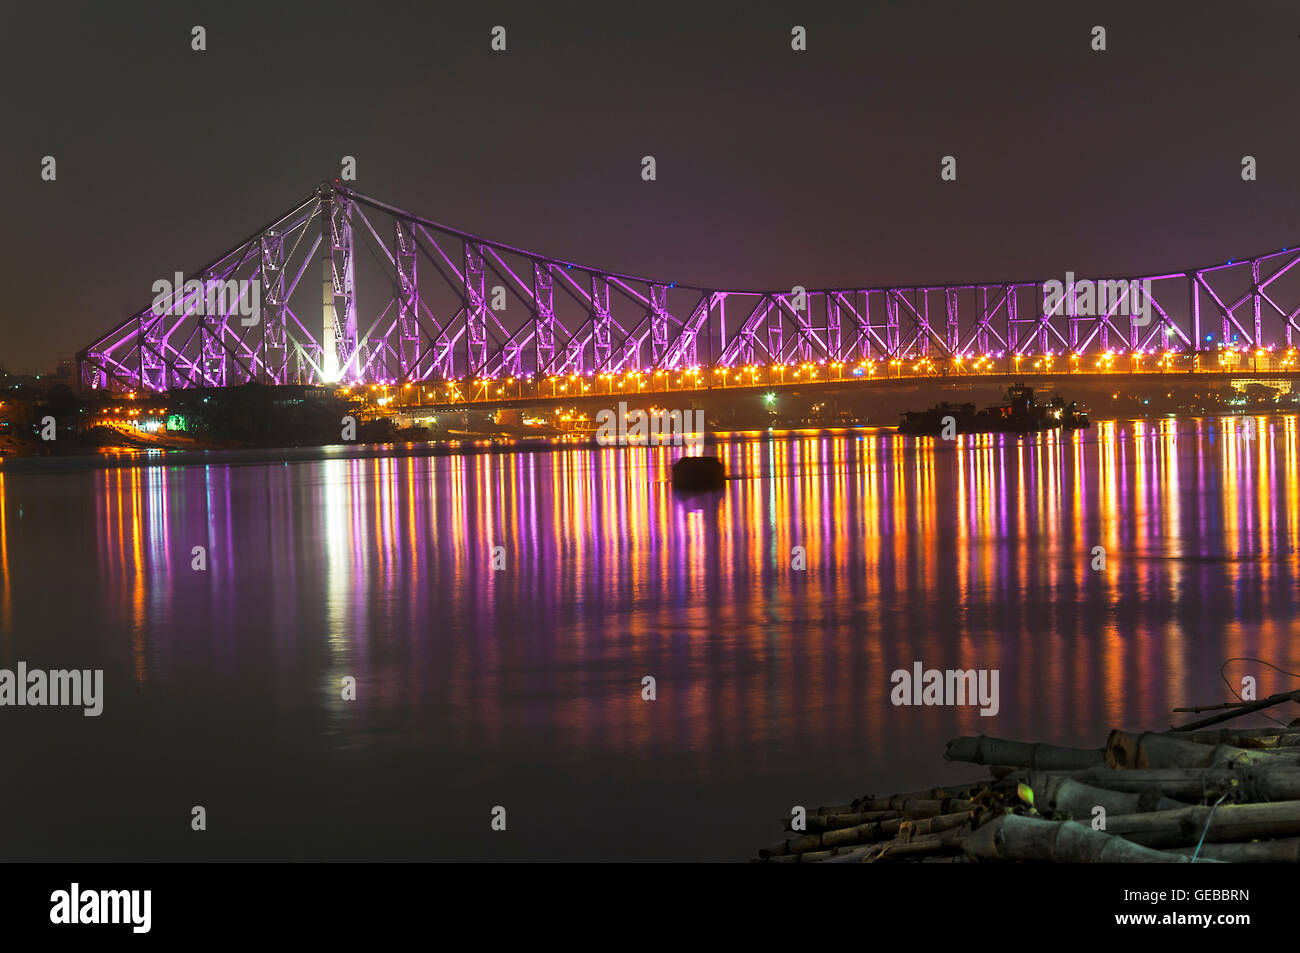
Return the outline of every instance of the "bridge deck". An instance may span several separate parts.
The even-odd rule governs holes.
[[[1226,384],[1240,389],[1252,383],[1292,390],[1300,376],[1300,369],[1292,367],[1281,370],[1256,370],[1249,368],[1202,370],[1171,370],[1157,369],[1130,371],[1078,370],[928,374],[909,372],[855,376],[826,375],[817,377],[781,375],[766,369],[749,380],[731,381],[733,375],[715,375],[715,380],[707,383],[702,372],[697,378],[670,375],[643,377],[641,387],[634,379],[571,376],[538,381],[522,378],[462,383],[429,383],[399,388],[373,384],[371,389],[386,394],[386,408],[401,411],[545,407],[625,401],[643,403],[647,400],[698,399],[706,397],[778,394],[784,392],[827,392],[928,383],[959,383],[1007,385],[1019,379],[1041,390],[1065,386],[1069,380],[1130,384],[1136,380],[1187,381]]]

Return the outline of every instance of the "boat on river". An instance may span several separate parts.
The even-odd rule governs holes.
[[[1069,430],[1086,429],[1091,425],[1087,415],[1074,401],[1068,402],[1056,395],[1045,403],[1037,402],[1033,388],[1027,386],[1021,381],[1010,387],[1005,394],[1003,403],[977,411],[975,404],[943,402],[927,410],[906,412],[901,417],[897,431],[902,434],[942,436],[948,426],[948,433],[1031,433],[1052,430]]]

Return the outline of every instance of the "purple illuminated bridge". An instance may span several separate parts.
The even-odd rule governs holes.
[[[921,363],[975,365],[983,361],[1088,360],[1111,353],[1181,355],[1232,348],[1239,352],[1290,349],[1300,331],[1300,249],[1289,249],[1166,274],[1118,276],[1132,292],[1081,308],[1079,289],[1071,284],[1053,305],[1044,294],[1045,281],[1066,282],[1067,273],[1041,280],[836,289],[724,290],[621,274],[536,253],[450,228],[333,183],[324,183],[301,202],[196,272],[163,275],[151,303],[78,353],[80,383],[87,389],[146,392],[243,384],[397,384],[443,381],[467,384],[580,375],[678,374],[689,369],[746,369],[828,365],[841,369]]]

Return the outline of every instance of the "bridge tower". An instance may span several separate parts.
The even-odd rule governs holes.
[[[324,382],[361,379],[365,354],[357,353],[357,328],[351,202],[326,182],[320,186],[321,214],[322,311],[321,360],[321,375]]]

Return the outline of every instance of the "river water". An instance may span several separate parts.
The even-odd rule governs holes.
[[[1300,591],[1300,429],[1294,416],[1268,416],[1247,437],[1239,419],[1104,422],[1081,434],[963,437],[955,444],[870,430],[728,437],[715,446],[734,478],[715,496],[680,500],[667,483],[678,448],[492,448],[455,455],[368,455],[329,449],[293,458],[208,455],[209,464],[176,466],[152,457],[0,465],[0,668],[104,669],[103,714],[88,718],[77,708],[0,707],[0,857],[7,859],[744,860],[777,839],[789,810],[980,776],[980,769],[942,761],[945,740],[964,733],[1100,746],[1109,726],[1164,728],[1174,706],[1229,700],[1219,667],[1229,656],[1254,656],[1298,672],[1300,649],[1291,637]],[[998,714],[983,717],[976,706],[894,706],[891,672],[924,668],[998,670]],[[1235,662],[1228,676],[1255,675],[1261,695],[1297,684],[1259,663]],[[192,830],[195,806],[204,807],[207,830]],[[505,831],[491,829],[496,807],[505,808]]]

